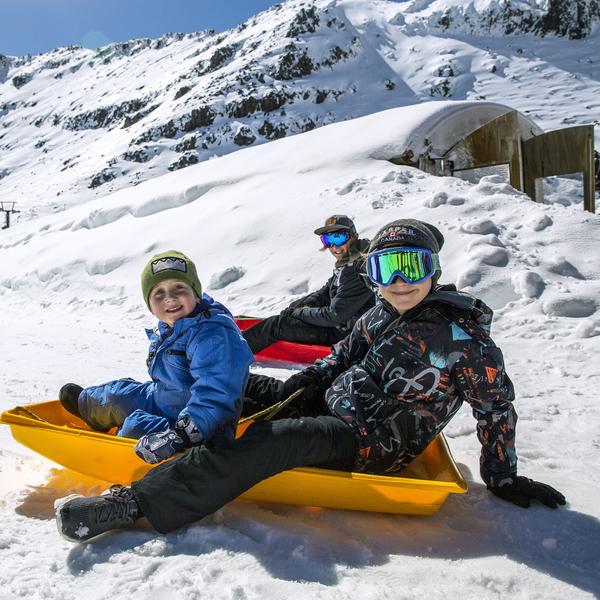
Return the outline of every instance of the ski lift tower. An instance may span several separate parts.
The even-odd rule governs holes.
[[[14,208],[16,202],[4,202],[0,201],[0,211],[5,214],[5,223],[1,229],[8,229],[10,226],[10,215],[21,212]]]

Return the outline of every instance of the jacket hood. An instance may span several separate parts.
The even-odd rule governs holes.
[[[409,315],[418,313],[421,309],[433,304],[438,304],[453,312],[466,314],[471,318],[481,327],[487,330],[490,326],[493,316],[493,311],[481,300],[476,298],[465,292],[458,291],[454,284],[437,285],[419,304],[405,313]],[[380,297],[380,301],[391,311],[397,312],[390,303]]]
[[[439,303],[447,306],[459,312],[466,313],[480,326],[484,328],[489,329],[493,316],[493,311],[481,300],[476,298],[465,292],[458,291],[454,284],[438,285],[423,301],[422,304],[433,303]]]

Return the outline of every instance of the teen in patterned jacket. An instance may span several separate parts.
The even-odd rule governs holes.
[[[294,467],[316,466],[376,473],[394,472],[411,462],[446,425],[464,401],[470,404],[477,422],[477,433],[482,446],[481,473],[491,493],[526,508],[533,498],[552,508],[565,503],[564,495],[548,485],[517,475],[517,460],[514,446],[516,415],[513,407],[514,387],[505,372],[502,355],[489,336],[491,312],[482,302],[455,290],[454,286],[437,286],[440,270],[438,255],[444,241],[441,233],[433,226],[410,218],[389,223],[373,238],[366,263],[369,276],[378,287],[381,302],[358,319],[350,335],[335,346],[331,355],[285,381],[272,386],[284,395],[304,387],[304,408],[319,416],[255,422],[240,439],[192,448],[187,454],[160,465],[130,487],[112,486],[110,494],[92,498],[71,498],[57,507],[58,530],[71,541],[85,540],[112,529],[130,526],[142,513],[157,530],[164,533],[205,517],[265,478]]]

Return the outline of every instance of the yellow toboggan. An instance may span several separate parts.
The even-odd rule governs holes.
[[[437,512],[449,494],[466,492],[467,485],[451,455],[443,435],[439,435],[413,463],[398,473],[385,476],[311,468],[299,468],[284,472],[261,482],[244,493],[242,497],[248,500],[277,502],[299,505],[388,513],[400,513],[418,515],[428,515]],[[140,478],[152,467],[138,458],[134,451],[136,440],[119,437],[112,432],[101,433],[90,430],[83,422],[63,409],[58,400],[9,409],[0,415],[0,422],[10,426],[14,438],[28,448],[73,471],[112,483],[128,484]],[[244,422],[238,428],[238,436],[242,435],[249,422]]]

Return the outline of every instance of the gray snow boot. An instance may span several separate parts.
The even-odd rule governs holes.
[[[132,526],[141,513],[130,488],[116,484],[111,486],[107,492],[102,495],[94,497],[86,497],[79,495],[71,495],[55,501],[57,527],[60,534],[70,541],[79,542],[86,541],[108,531]]]

